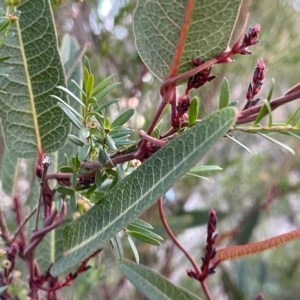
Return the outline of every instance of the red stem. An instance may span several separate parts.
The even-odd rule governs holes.
[[[161,196],[158,200],[158,206],[160,218],[166,231],[173,241],[176,246],[182,251],[191,263],[193,266],[197,274],[200,275],[201,273],[199,266],[197,264],[193,258],[190,254],[183,246],[176,237],[173,233],[168,224],[164,215],[163,204],[162,198]]]

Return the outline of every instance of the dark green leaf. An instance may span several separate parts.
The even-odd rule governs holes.
[[[94,111],[99,112],[100,112],[100,111],[116,102],[120,101],[120,99],[118,98],[116,98],[111,100],[109,101],[108,101],[101,105]]]
[[[154,229],[152,225],[140,219],[138,219],[134,220],[131,224],[131,225],[135,225],[146,229]]]
[[[59,171],[63,173],[73,173],[74,171],[75,170],[71,167],[67,166],[63,166],[59,168]]]
[[[109,76],[99,83],[94,89],[92,93],[92,96],[94,96],[102,90],[111,80],[115,75],[116,74],[113,74]]]
[[[98,189],[100,189],[102,184],[102,175],[100,170],[98,168],[96,171],[95,178],[95,182]]]
[[[74,189],[77,187],[77,172],[75,172],[71,175],[70,180],[71,184]]]
[[[77,205],[77,200],[75,196],[75,194],[73,195],[71,195],[69,199],[70,205],[70,207],[72,211],[76,211]]]
[[[105,150],[100,150],[98,157],[98,161],[102,164],[100,165],[105,165],[106,161],[108,158],[107,154]]]
[[[110,135],[108,134],[106,134],[106,143],[110,150],[116,151],[117,149],[116,145],[114,141]]]
[[[75,191],[73,189],[63,186],[58,186],[56,189],[56,191],[64,195],[75,195]]]

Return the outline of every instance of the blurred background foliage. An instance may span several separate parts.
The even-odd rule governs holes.
[[[165,196],[165,210],[169,223],[180,239],[200,263],[206,238],[206,225],[209,209],[214,207],[218,214],[219,247],[263,240],[300,227],[299,172],[300,162],[299,155],[300,141],[295,138],[276,134],[276,138],[296,150],[295,156],[259,136],[242,133],[233,133],[234,137],[241,141],[251,150],[251,155],[236,144],[225,138],[198,164],[219,165],[224,170],[206,174],[210,181],[184,176]],[[115,80],[123,83],[113,91],[115,97],[121,97],[121,101],[109,112],[112,118],[131,106],[137,110],[129,126],[136,129],[136,136],[139,129],[146,129],[160,101],[160,82],[149,73],[136,51],[132,26],[135,1],[123,0],[94,0],[76,1],[52,0],[59,40],[67,33],[76,37],[81,47],[89,45],[87,52],[97,82],[111,74],[116,74]],[[213,66],[212,75],[218,76],[215,80],[194,93],[201,101],[200,119],[218,108],[219,83],[224,76],[228,78],[231,88],[231,100],[239,100],[239,110],[247,102],[245,97],[257,60],[262,56],[269,71],[260,94],[261,99],[266,97],[273,77],[275,81],[274,99],[300,81],[300,58],[299,54],[300,36],[299,28],[300,18],[300,0],[251,1],[244,0],[233,37],[233,43],[249,11],[250,17],[247,28],[258,23],[262,26],[259,44],[251,48],[253,56],[236,56],[234,63]],[[261,293],[268,299],[298,299],[300,294],[299,278],[300,274],[300,242],[296,241],[285,246],[251,257],[223,263],[207,281],[213,299],[223,300],[232,299],[254,299]],[[80,275],[72,287],[64,288],[62,299],[145,299],[117,270],[114,263],[117,251],[108,245],[89,271]],[[191,267],[188,261],[163,232],[156,205],[143,214],[142,218],[153,225],[157,233],[163,235],[166,240],[160,248],[137,242],[142,264],[146,264],[175,282],[205,299],[198,282],[186,276],[186,269]],[[284,122],[299,107],[299,100],[275,110],[273,117],[274,122]],[[166,131],[170,125],[169,108],[164,112],[163,127]],[[133,254],[124,239],[125,256],[133,260]]]

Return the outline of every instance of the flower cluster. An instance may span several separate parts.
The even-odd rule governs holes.
[[[260,98],[254,99],[254,98],[259,92],[263,83],[263,81],[265,77],[266,71],[266,67],[264,62],[262,58],[260,58],[254,71],[252,83],[249,84],[248,90],[246,95],[247,101],[246,105],[244,106],[243,110],[253,107],[259,102]]]

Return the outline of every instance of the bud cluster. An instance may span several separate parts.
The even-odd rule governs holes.
[[[254,99],[254,98],[259,92],[263,83],[263,81],[265,77],[266,71],[266,67],[264,62],[262,58],[260,58],[254,71],[252,83],[249,84],[248,90],[246,94],[247,102],[243,109],[244,110],[253,107],[259,102],[260,98]]]

